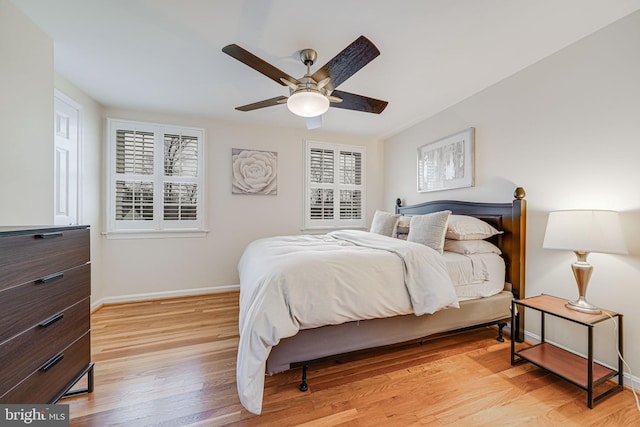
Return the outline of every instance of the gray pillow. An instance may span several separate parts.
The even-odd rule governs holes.
[[[411,217],[409,233],[406,240],[423,244],[432,248],[442,254],[443,250],[448,220],[451,213],[449,210],[422,215],[416,215]]]
[[[401,216],[398,214],[392,214],[387,212],[381,211],[376,210],[373,219],[371,227],[370,232],[387,236],[393,237],[398,219]]]

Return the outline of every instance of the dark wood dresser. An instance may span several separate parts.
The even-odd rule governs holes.
[[[65,395],[93,391],[93,364],[91,360],[90,333],[90,297],[91,289],[90,266],[90,231],[88,226],[74,226],[52,227],[0,227],[0,403],[54,403]],[[87,387],[80,390],[69,391],[87,373]]]

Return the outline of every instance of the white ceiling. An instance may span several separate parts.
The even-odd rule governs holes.
[[[387,109],[380,115],[331,108],[324,116],[323,131],[384,138],[439,112],[640,8],[640,0],[326,0],[320,2],[281,0],[11,0],[54,40],[56,71],[104,106],[185,115],[202,116],[251,124],[271,125],[305,129],[304,120],[288,112],[285,106],[276,106],[250,112],[238,112],[234,107],[282,95],[288,95],[288,90],[220,51],[223,46],[234,42],[294,77],[301,77],[306,70],[296,55],[300,49],[311,47],[319,53],[313,72],[362,34],[379,47],[382,54],[340,86],[341,90],[390,101]]]

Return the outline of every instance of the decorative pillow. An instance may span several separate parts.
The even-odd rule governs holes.
[[[413,242],[421,243],[432,248],[441,253],[443,252],[444,243],[447,226],[447,222],[451,212],[449,210],[422,215],[411,216],[409,233],[406,240]]]
[[[407,240],[408,233],[409,233],[411,217],[405,216],[400,216],[398,220],[397,226],[396,229],[396,236],[398,239]]]
[[[493,244],[485,240],[458,240],[446,239],[444,245],[444,251],[454,252],[456,253],[468,255],[482,253],[495,253],[499,255],[502,253],[499,248]]]
[[[398,218],[398,222],[397,226],[400,227],[406,227],[407,231],[407,233],[410,225],[411,217],[407,216],[401,216]]]
[[[472,216],[460,215],[451,215],[449,218],[446,235],[446,239],[461,240],[479,240],[488,238],[497,234],[504,233],[499,231],[486,222]]]
[[[386,212],[376,210],[373,219],[371,227],[370,232],[387,236],[393,237],[400,214],[393,214]]]

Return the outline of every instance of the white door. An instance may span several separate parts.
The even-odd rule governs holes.
[[[54,119],[55,152],[54,183],[54,225],[63,225],[78,224],[79,218],[80,158],[79,154],[80,144],[80,107],[69,98],[56,91],[54,104],[55,110]]]

